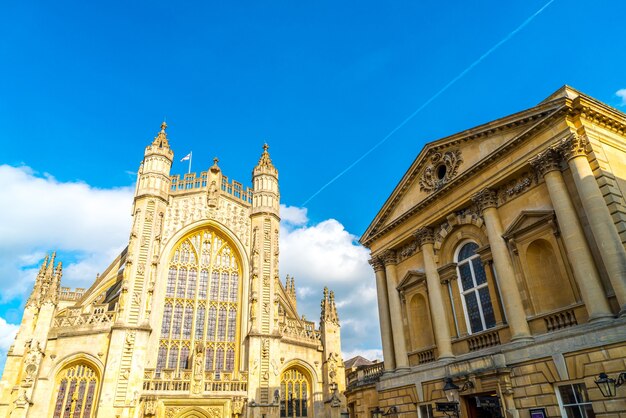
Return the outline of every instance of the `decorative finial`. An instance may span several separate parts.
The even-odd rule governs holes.
[[[219,161],[220,160],[216,157],[215,156],[213,160],[214,164],[214,165],[218,165]]]
[[[161,132],[165,133],[166,127],[167,129],[167,125],[165,121],[165,120],[164,120],[161,125]]]
[[[264,152],[267,152],[269,148],[269,145],[266,143],[265,142],[263,146]]]

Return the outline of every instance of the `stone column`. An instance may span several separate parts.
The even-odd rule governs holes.
[[[434,237],[432,229],[428,228],[420,228],[414,235],[421,249],[423,256],[431,315],[439,359],[446,359],[453,358],[449,325],[444,307],[444,301],[441,288],[441,282],[435,259],[433,243],[434,243]]]
[[[590,226],[614,291],[620,308],[620,315],[626,314],[626,251],[622,243],[601,191],[588,161],[586,153],[587,141],[586,137],[574,134],[558,143],[557,147],[567,161]]]
[[[399,293],[396,288],[397,284],[396,271],[396,264],[397,260],[395,251],[391,250],[387,250],[383,255],[385,267],[386,280],[389,303],[390,320],[391,324],[393,339],[393,343],[395,355],[396,368],[408,368],[408,358],[405,341],[403,320],[401,310],[401,305]]]
[[[380,329],[382,341],[384,366],[385,371],[390,371],[395,369],[395,356],[391,326],[388,300],[387,293],[386,279],[383,260],[379,257],[374,257],[368,261],[373,268],[375,273],[376,279],[378,306]]]
[[[555,149],[548,149],[529,161],[532,166],[544,178],[555,212],[569,261],[588,313],[590,322],[610,318],[612,314],[597,270],[590,250],[585,239],[584,232],[560,170],[561,157]]]
[[[511,258],[506,244],[502,236],[503,230],[497,209],[497,200],[496,193],[489,189],[485,189],[471,197],[482,213],[484,219],[495,268],[510,329],[512,341],[532,339],[521,297],[516,281]]]

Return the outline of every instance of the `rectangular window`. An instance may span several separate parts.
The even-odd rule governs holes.
[[[427,404],[425,405],[420,405],[419,408],[419,418],[433,418],[433,411],[432,404]]]
[[[595,418],[595,414],[592,408],[592,405],[588,397],[584,383],[575,383],[559,386],[558,387],[558,396],[563,416],[569,418]]]

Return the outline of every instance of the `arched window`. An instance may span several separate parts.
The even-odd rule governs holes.
[[[461,245],[458,251],[456,258],[460,290],[466,315],[467,324],[472,333],[476,333],[495,326],[495,318],[491,300],[485,271],[479,256],[476,252],[479,246],[473,242],[468,242]]]
[[[310,383],[303,372],[296,368],[289,368],[281,376],[280,405],[280,417],[298,418],[303,417],[308,417]]]
[[[67,417],[76,418],[91,418],[92,414],[95,409],[95,404],[99,382],[98,374],[93,368],[83,363],[79,363],[63,369],[59,374],[57,378],[57,384],[56,396],[53,418],[63,418]]]
[[[189,360],[191,350],[198,342],[205,347],[205,369],[209,371],[213,370],[232,371],[236,368],[237,338],[241,267],[241,263],[236,252],[225,238],[213,229],[206,228],[195,232],[182,239],[175,247],[169,264],[157,362],[157,371],[167,368],[179,371],[189,368],[191,364]]]

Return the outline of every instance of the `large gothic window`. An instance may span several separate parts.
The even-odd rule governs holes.
[[[461,246],[456,257],[459,281],[458,280],[463,302],[467,324],[472,333],[476,333],[495,326],[495,318],[491,300],[485,271],[479,256],[476,251],[479,247],[475,242],[467,242]]]
[[[157,363],[157,371],[167,368],[179,371],[190,368],[189,356],[198,343],[205,347],[205,370],[210,371],[233,371],[236,367],[235,362],[241,270],[241,263],[235,251],[225,238],[215,231],[207,228],[193,233],[180,241],[175,248],[169,263]]]
[[[88,418],[92,417],[95,406],[95,398],[97,394],[99,380],[96,371],[92,368],[85,364],[80,363],[66,368],[61,371],[57,378],[57,385],[56,396],[53,418]]]
[[[303,373],[298,368],[290,368],[281,375],[280,406],[280,417],[288,417],[293,418],[308,417],[310,383]]]

